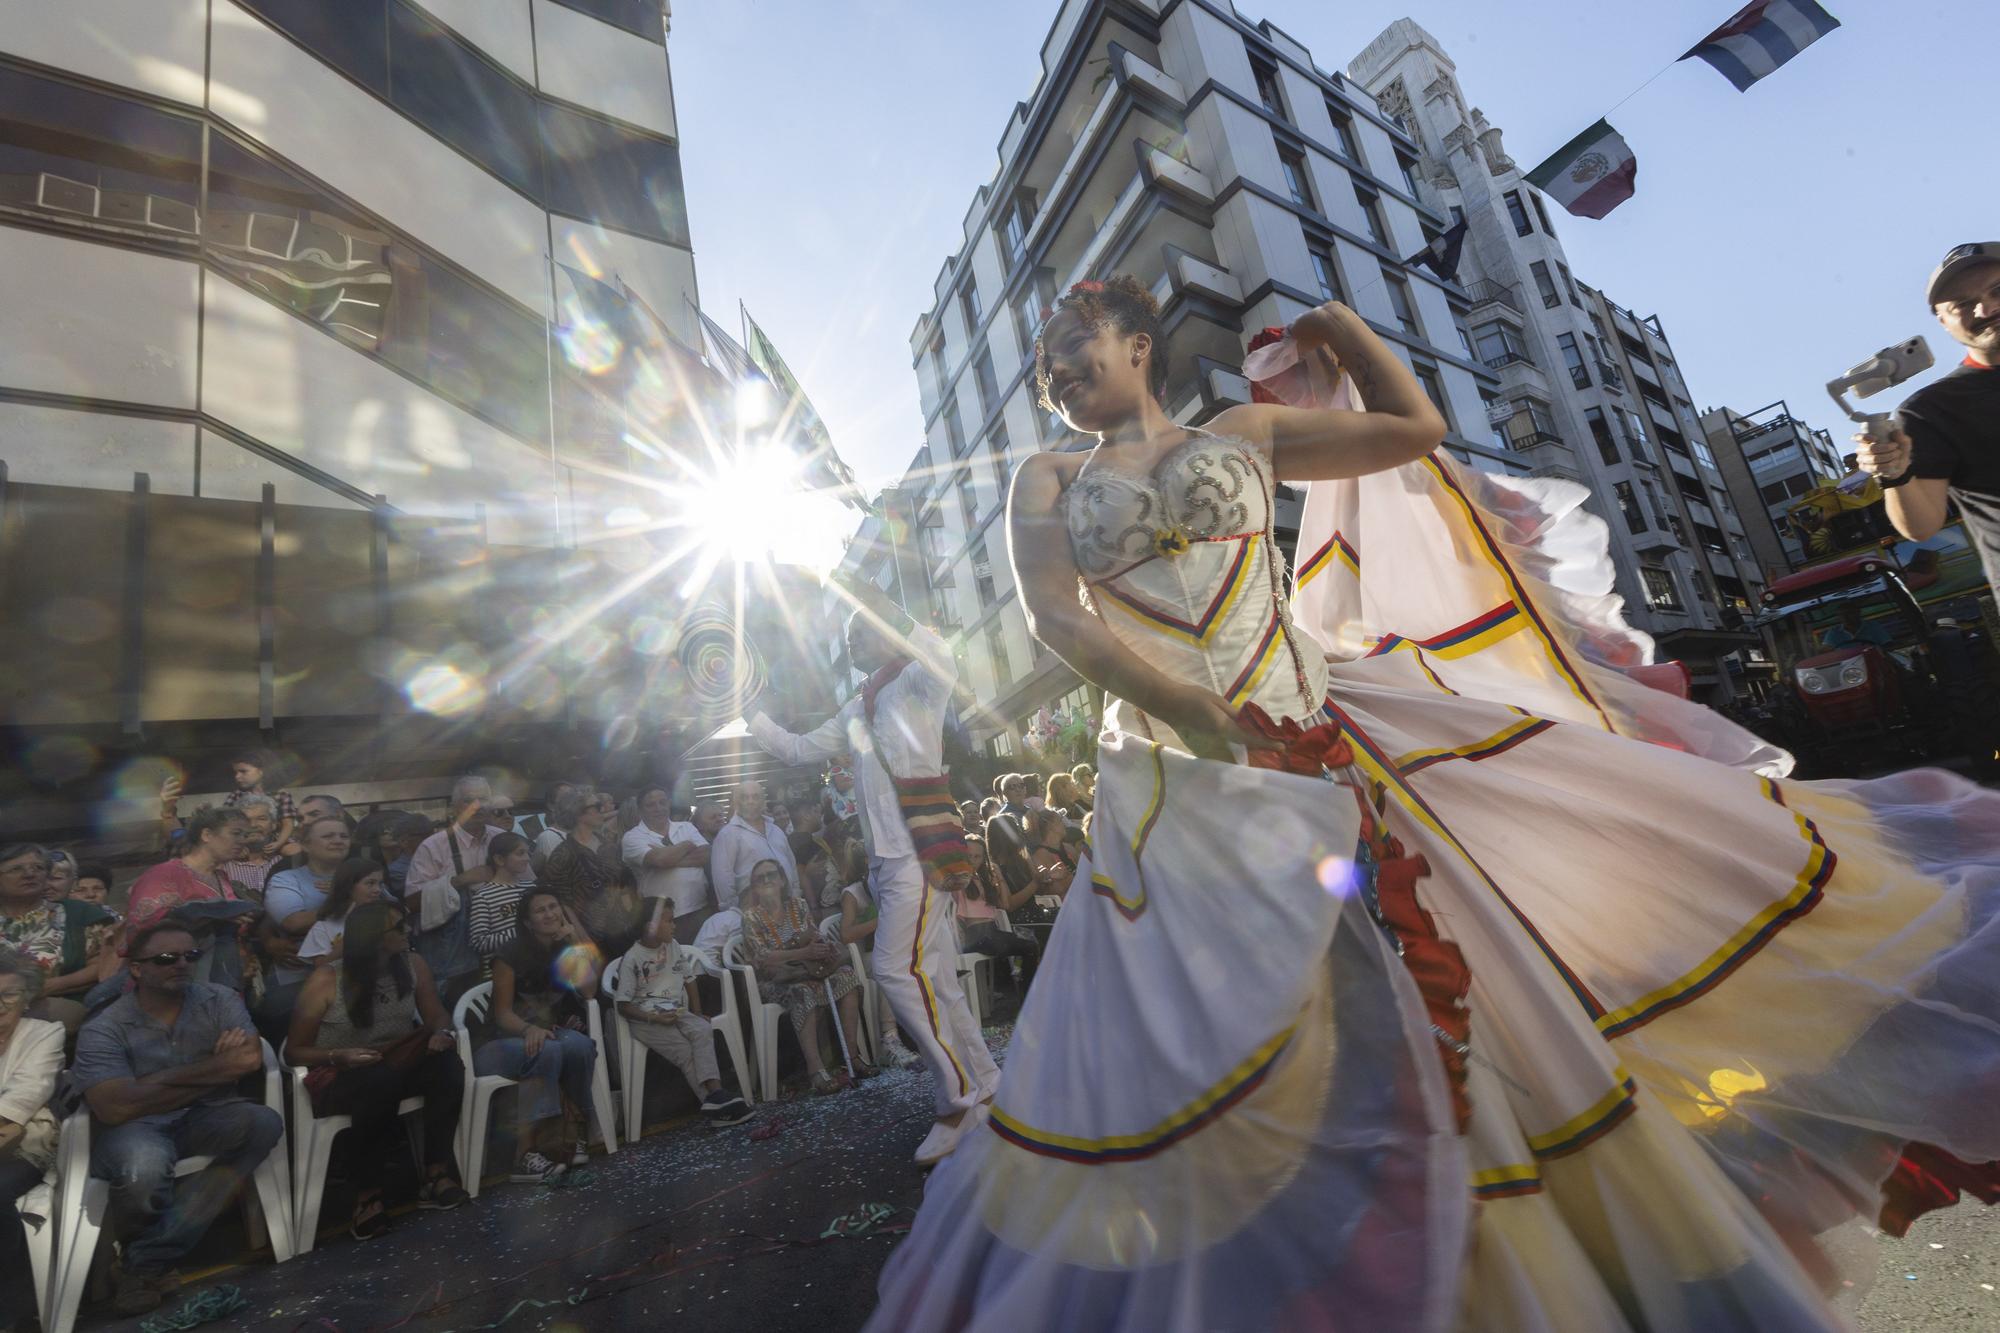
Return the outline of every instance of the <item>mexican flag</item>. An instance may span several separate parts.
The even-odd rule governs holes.
[[[1527,174],[1528,181],[1554,199],[1571,214],[1598,220],[1634,194],[1637,164],[1633,153],[1620,134],[1602,119],[1570,141]]]

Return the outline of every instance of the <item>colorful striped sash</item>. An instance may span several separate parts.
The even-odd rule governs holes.
[[[878,763],[892,781],[914,852],[942,891],[954,892],[965,887],[973,873],[962,819],[952,798],[947,776],[904,778],[891,770],[874,727],[876,702],[880,692],[912,663],[909,657],[898,657],[873,673],[863,685],[863,710]]]

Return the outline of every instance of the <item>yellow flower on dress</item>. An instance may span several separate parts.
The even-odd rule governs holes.
[[[1179,525],[1170,525],[1166,527],[1155,529],[1152,542],[1154,551],[1157,555],[1170,558],[1184,553],[1190,548],[1191,542],[1187,533]]]

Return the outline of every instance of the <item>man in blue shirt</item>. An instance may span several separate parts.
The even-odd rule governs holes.
[[[114,1303],[121,1314],[139,1314],[158,1306],[171,1286],[170,1267],[194,1247],[284,1133],[283,1117],[238,1092],[239,1081],[262,1067],[262,1047],[249,1015],[235,990],[190,979],[200,954],[193,936],[181,926],[163,923],[134,932],[128,944],[129,968],[136,986],[82,1028],[70,1077],[87,1100],[94,1122],[92,1174],[111,1183],[113,1225],[124,1235],[123,1259],[114,1269]],[[190,1156],[211,1156],[214,1165],[176,1186],[174,1163]]]
[[[1837,648],[1860,644],[1886,649],[1893,645],[1893,636],[1880,621],[1864,621],[1859,607],[1849,603],[1842,611],[1840,624],[1825,632],[1822,639],[1827,648]]]

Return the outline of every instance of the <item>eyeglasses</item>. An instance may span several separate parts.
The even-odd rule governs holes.
[[[0,1009],[9,1009],[26,1006],[28,999],[27,993],[21,990],[0,991]]]
[[[192,964],[202,956],[203,950],[198,947],[178,952],[167,952],[135,960],[140,963],[163,967],[172,966],[180,962]]]

